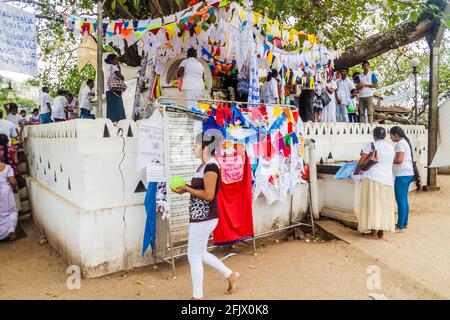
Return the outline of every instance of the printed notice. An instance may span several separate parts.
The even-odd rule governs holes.
[[[37,42],[35,22],[35,14],[4,4],[0,3],[0,70],[11,71],[36,76],[38,72],[37,60]]]
[[[202,127],[202,121],[192,116],[185,112],[175,111],[168,109],[165,114],[167,125],[168,152],[166,162],[169,166],[168,173],[168,181],[175,176],[182,176],[185,181],[189,184],[195,172],[201,164],[200,160],[195,158],[193,150],[194,150],[195,138],[198,133],[201,133]],[[171,214],[170,225],[172,241],[173,245],[176,246],[188,240],[189,222],[189,194],[180,195],[168,190],[170,214]]]

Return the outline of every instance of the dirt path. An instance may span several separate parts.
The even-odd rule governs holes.
[[[308,243],[298,240],[281,241],[277,243],[273,241],[264,246],[259,245],[257,256],[253,256],[251,251],[245,244],[234,250],[239,254],[224,261],[233,269],[239,271],[242,275],[238,292],[233,296],[224,295],[225,281],[209,268],[205,267],[205,297],[209,299],[369,299],[368,292],[384,293],[389,299],[437,299],[447,297],[449,270],[449,258],[450,211],[447,198],[450,194],[450,176],[444,176],[439,179],[444,190],[431,194],[412,195],[412,213],[410,230],[405,234],[391,236],[382,243],[372,242],[367,245],[354,245],[335,240],[327,243]],[[163,266],[158,270],[148,267],[95,279],[82,279],[80,290],[68,290],[66,286],[66,264],[48,245],[40,246],[38,236],[27,227],[28,237],[13,243],[0,243],[0,299],[189,299],[191,291],[189,268],[186,258],[177,263],[177,278],[172,280],[169,266]],[[379,266],[381,273],[381,290],[368,289],[367,284],[368,275],[367,271],[369,266]],[[440,271],[445,278],[441,284],[435,276]],[[223,257],[227,252],[215,251],[216,256]]]

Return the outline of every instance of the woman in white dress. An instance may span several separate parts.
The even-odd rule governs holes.
[[[393,166],[395,155],[394,147],[385,141],[386,134],[386,130],[381,127],[374,128],[373,135],[376,142],[370,143],[363,149],[363,153],[354,174],[358,174],[362,171],[361,166],[371,154],[374,148],[376,151],[378,162],[362,173],[364,178],[361,187],[361,202],[358,211],[358,231],[364,234],[368,234],[377,239],[382,239],[385,231],[395,233],[395,200],[394,189]]]
[[[16,235],[15,230],[17,225],[18,217],[13,190],[17,190],[17,183],[14,177],[14,173],[12,167],[2,162],[4,158],[4,154],[3,149],[0,149],[0,240],[3,240],[7,238],[12,241],[16,240]]]
[[[336,113],[336,98],[335,93],[337,89],[337,84],[333,79],[332,72],[328,77],[326,87],[326,91],[332,101],[323,107],[323,121],[326,122],[337,122]]]
[[[197,59],[197,52],[194,48],[190,48],[187,52],[187,59],[183,60],[180,65],[177,74],[178,78],[182,81],[182,91],[185,99],[187,99],[186,104],[187,106],[195,108],[198,106],[198,100],[204,99],[205,95],[204,74],[205,70],[203,66]]]

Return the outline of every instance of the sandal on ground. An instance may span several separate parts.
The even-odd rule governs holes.
[[[395,233],[403,233],[404,231],[404,229],[399,228],[395,228]]]
[[[15,232],[12,232],[9,236],[9,240],[12,241],[13,241],[17,240],[17,236]]]

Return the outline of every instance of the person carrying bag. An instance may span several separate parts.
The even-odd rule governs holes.
[[[107,118],[111,120],[114,123],[118,122],[121,120],[126,119],[126,117],[123,103],[122,94],[128,88],[124,81],[124,77],[121,72],[118,57],[114,54],[109,54],[105,60],[105,62],[109,65],[107,77],[107,89],[106,93],[107,107]]]

